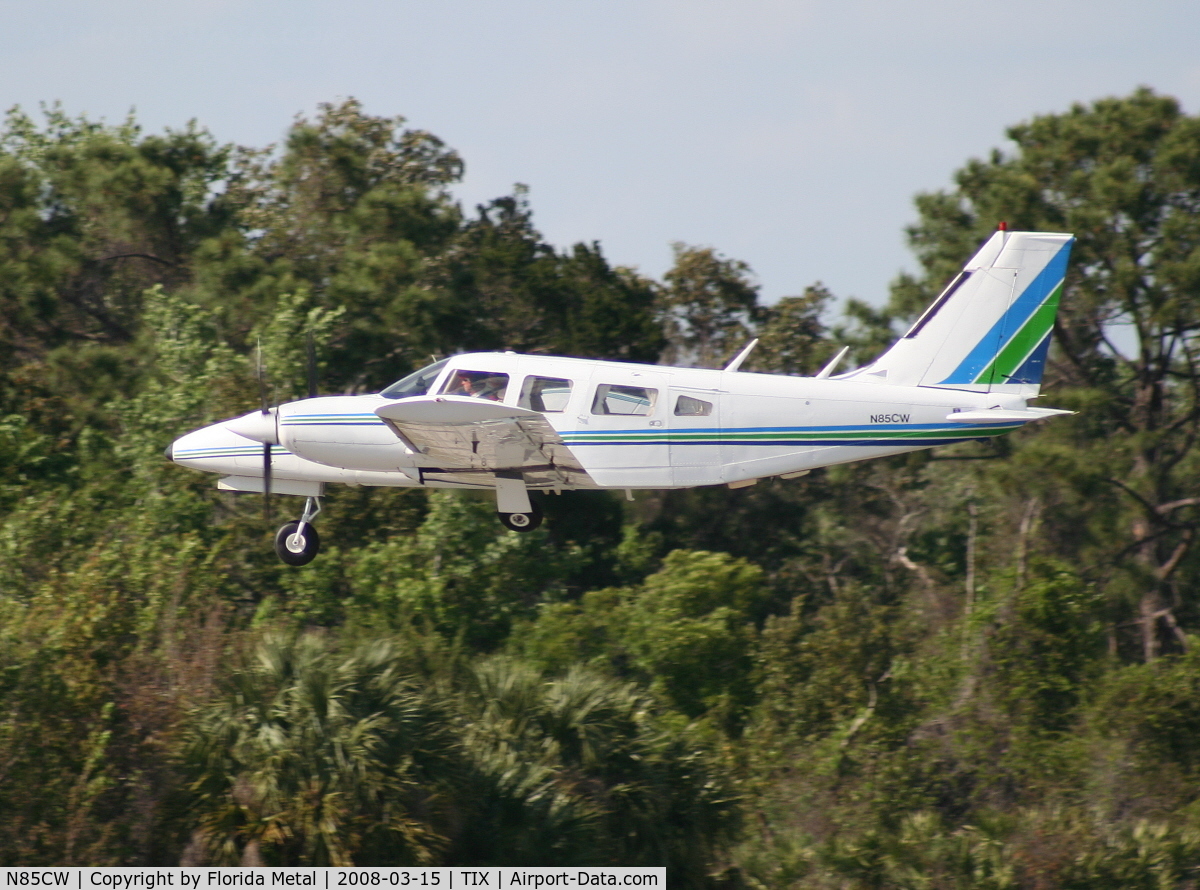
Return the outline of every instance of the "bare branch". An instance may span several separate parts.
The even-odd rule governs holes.
[[[1158,517],[1157,508],[1153,504],[1137,492],[1120,480],[1111,477],[1105,480],[1120,488],[1140,503],[1147,512],[1149,514],[1154,517]]]
[[[1189,506],[1200,505],[1200,497],[1190,497],[1162,504],[1155,508],[1160,515],[1165,514],[1174,510]]]
[[[1176,547],[1170,558],[1161,566],[1156,571],[1160,581],[1165,581],[1173,573],[1188,550],[1190,546],[1193,536],[1189,531]]]

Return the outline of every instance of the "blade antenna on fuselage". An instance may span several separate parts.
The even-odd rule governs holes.
[[[839,365],[849,351],[850,346],[845,346],[814,376],[818,379],[823,379],[828,378]]]
[[[756,338],[748,343],[738,354],[724,369],[725,372],[736,372],[758,343],[760,339]]]

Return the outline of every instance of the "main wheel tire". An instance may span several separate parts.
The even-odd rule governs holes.
[[[320,540],[316,528],[310,523],[305,525],[302,533],[298,537],[296,533],[300,526],[299,521],[290,521],[282,526],[276,533],[274,545],[277,554],[284,563],[294,566],[302,566],[311,562],[318,554],[320,547]]]
[[[533,531],[540,526],[543,520],[543,514],[540,508],[535,504],[531,504],[531,511],[527,513],[508,513],[498,512],[497,515],[501,523],[509,530],[522,533]]]

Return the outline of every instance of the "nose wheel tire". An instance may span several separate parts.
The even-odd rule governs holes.
[[[318,554],[320,547],[319,536],[313,524],[305,523],[302,531],[300,521],[290,521],[282,526],[276,534],[274,544],[277,555],[284,563],[294,566],[303,566],[312,561]]]
[[[531,505],[531,511],[527,513],[510,513],[498,512],[497,515],[501,523],[509,530],[522,533],[532,531],[541,525],[543,518],[543,512],[535,505]]]

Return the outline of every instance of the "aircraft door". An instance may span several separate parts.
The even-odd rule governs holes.
[[[719,396],[718,391],[678,387],[671,387],[667,422],[670,427],[670,458],[673,486],[687,486],[717,484],[721,482],[721,462]]]
[[[633,371],[608,365],[599,368],[593,373],[588,397],[581,403],[577,429],[563,437],[598,484],[609,487],[662,487],[670,484],[668,433],[668,397],[667,376],[649,371]]]

